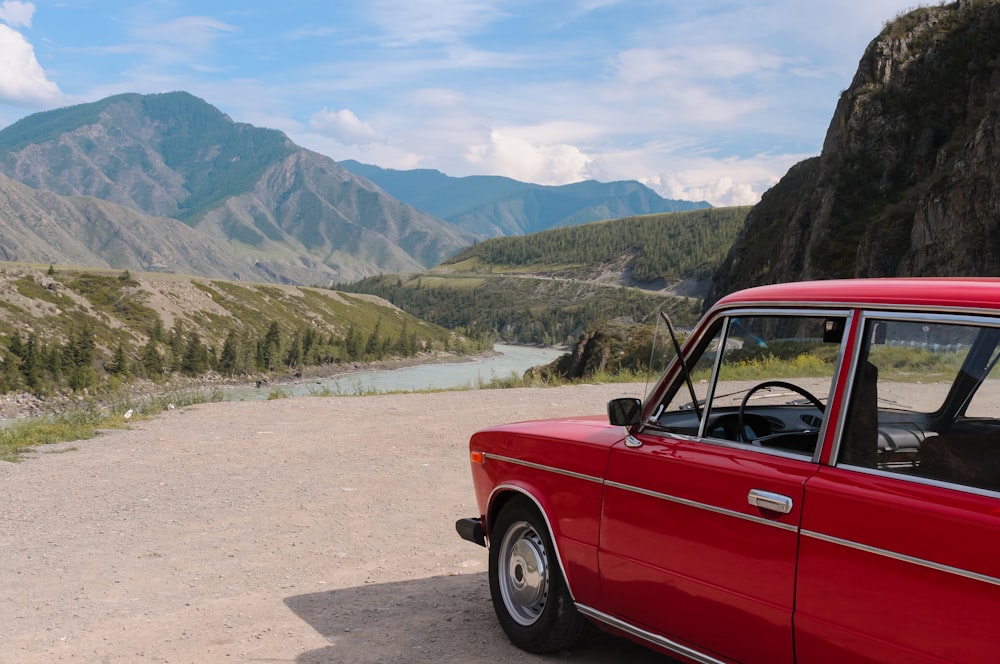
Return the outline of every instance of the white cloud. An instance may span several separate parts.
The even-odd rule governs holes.
[[[57,85],[49,80],[45,72],[36,59],[33,47],[22,34],[0,23],[0,101],[17,105],[42,105],[54,103],[63,97]]]
[[[674,155],[663,160],[658,164],[645,164],[646,173],[649,166],[660,169],[658,174],[639,178],[641,182],[652,188],[666,198],[697,201],[705,200],[716,206],[752,205],[757,203],[764,192],[778,182],[790,167],[809,156],[792,154],[772,155],[762,154],[739,158],[717,158],[707,155]],[[633,163],[630,168],[645,168]]]
[[[221,35],[238,31],[236,27],[213,18],[204,16],[186,16],[167,21],[143,24],[132,29],[133,34],[145,43],[131,47],[136,51],[145,52],[161,60],[176,62],[192,61],[198,56],[207,52]]]
[[[5,0],[0,6],[0,19],[13,27],[30,27],[35,9],[35,4],[28,2],[21,2],[17,0]]]
[[[445,43],[458,43],[468,33],[478,31],[502,14],[491,0],[423,0],[417,3],[410,0],[371,0],[368,5],[371,19],[384,31],[393,45],[412,44],[422,42]]]
[[[779,69],[787,60],[771,53],[755,51],[743,46],[728,44],[688,45],[676,48],[634,48],[620,52],[614,65],[619,77],[628,83],[640,85],[663,80],[676,82],[688,80],[709,80],[730,79]]]
[[[310,130],[334,139],[339,143],[348,146],[363,146],[383,141],[379,133],[367,123],[361,121],[352,111],[345,109],[335,111],[324,108],[312,115],[309,121]]]
[[[580,181],[588,178],[591,159],[575,146],[564,144],[538,144],[520,137],[493,130],[491,134],[489,143],[472,146],[466,156],[467,161],[488,173],[507,176],[518,180],[540,184],[555,185]]]

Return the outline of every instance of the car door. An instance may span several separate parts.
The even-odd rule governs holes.
[[[793,661],[791,633],[798,529],[802,511],[803,483],[817,470],[813,463],[695,441],[641,435],[634,437],[641,445],[633,448],[622,445],[612,451],[607,477],[601,534],[600,565],[604,597],[620,618],[702,650],[739,661],[775,664]],[[756,506],[749,503],[756,497],[761,499]]]
[[[809,662],[997,662],[1000,655],[1000,433],[1000,385],[996,368],[1000,354],[1000,328],[995,320],[924,318],[908,319],[899,313],[866,316],[864,340],[855,369],[851,400],[832,461],[806,483],[795,619],[797,658]]]
[[[774,378],[780,362],[795,362],[812,352],[825,358],[806,382],[827,400],[838,361],[837,353],[815,350],[825,342],[817,335],[804,341],[802,328],[819,329],[827,319],[810,315],[808,325],[791,314],[778,321],[741,311],[738,325],[734,313],[702,347],[692,363],[693,382],[680,378],[653,416],[656,425],[632,435],[612,450],[606,475],[599,556],[603,595],[617,618],[670,641],[660,644],[678,651],[687,646],[709,655],[747,663],[777,664],[794,661],[792,634],[797,549],[805,483],[817,470],[816,456],[823,412],[784,387],[777,392],[777,405],[755,405],[744,419],[779,421],[786,436],[760,436],[743,421],[746,437],[739,434],[740,411],[732,406],[734,393],[755,400],[748,388]],[[737,367],[749,368],[749,380],[727,380]],[[781,350],[780,340],[793,336],[797,340]],[[812,438],[811,448],[800,448],[801,438]],[[754,369],[753,352],[765,359]],[[683,401],[700,389],[689,404]],[[791,451],[783,445],[794,441]]]

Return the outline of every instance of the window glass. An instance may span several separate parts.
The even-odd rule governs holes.
[[[723,321],[718,321],[701,343],[694,359],[689,363],[690,381],[685,380],[683,375],[678,376],[663,402],[660,412],[664,416],[653,419],[672,432],[693,436],[698,434],[700,423],[700,416],[707,398],[710,382],[721,342],[723,329]]]
[[[864,337],[841,440],[839,462],[990,490],[1000,490],[1000,373],[996,368],[1000,354],[1000,329],[967,324],[869,319],[865,324]]]
[[[708,438],[811,455],[815,449],[838,358],[845,319],[841,317],[803,316],[744,316],[729,318],[695,362],[692,380],[698,399],[700,412],[694,413],[688,388],[679,383],[659,415],[658,423],[667,430],[694,435],[700,432]],[[717,376],[712,374],[712,368],[720,351]]]

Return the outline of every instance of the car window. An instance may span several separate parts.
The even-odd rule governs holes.
[[[840,352],[840,342],[846,318],[814,315],[744,315],[725,318],[708,343],[703,344],[692,365],[692,386],[697,396],[697,403],[691,399],[689,390],[679,378],[656,416],[656,423],[668,431],[751,446],[809,455],[815,450]]]
[[[842,433],[838,462],[982,489],[1000,491],[1000,371],[996,367],[1000,354],[1000,329],[984,324],[914,321],[870,318],[864,322],[864,338],[852,383],[850,401]]]

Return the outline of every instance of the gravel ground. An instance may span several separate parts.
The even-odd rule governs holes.
[[[454,519],[477,513],[467,461],[467,437],[478,428],[505,421],[603,412],[608,398],[641,393],[642,385],[606,385],[352,397],[307,398],[208,404],[172,411],[92,440],[43,448],[16,464],[0,463],[0,626],[0,663],[22,664],[61,662],[249,662],[352,663],[573,661],[592,664],[618,662],[662,664],[670,660],[593,629],[574,651],[542,659],[511,647],[495,620],[486,583],[487,550],[461,540],[454,531]]]

